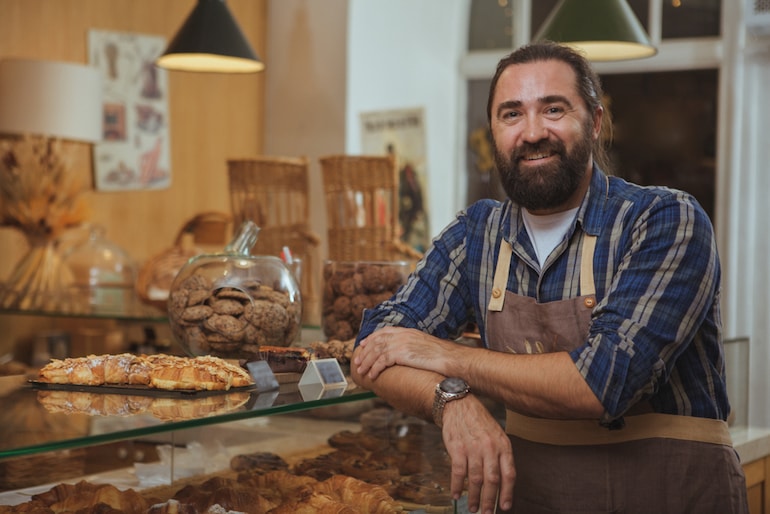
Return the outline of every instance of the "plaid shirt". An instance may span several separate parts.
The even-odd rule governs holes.
[[[720,266],[711,221],[693,197],[680,191],[659,187],[641,187],[607,175],[595,167],[589,189],[569,230],[541,269],[518,208],[513,202],[479,201],[458,214],[455,220],[442,231],[406,283],[392,299],[365,313],[358,336],[360,340],[381,326],[390,325],[417,328],[441,338],[455,339],[471,321],[476,323],[486,345],[485,323],[499,246],[503,237],[512,244],[513,252],[507,290],[534,298],[541,303],[573,298],[579,295],[579,243],[585,232],[597,236],[593,265],[597,300],[587,340],[570,353],[574,363],[605,408],[605,420],[617,418],[638,401],[648,400],[656,412],[726,420],[729,410],[724,373],[724,354],[721,342],[720,293]]]

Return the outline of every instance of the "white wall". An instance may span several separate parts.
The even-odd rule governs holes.
[[[360,114],[364,112],[408,108],[423,108],[426,130],[426,173],[431,237],[435,235],[452,220],[465,194],[457,189],[464,174],[459,153],[463,144],[458,128],[464,115],[464,102],[459,101],[461,82],[459,72],[459,63],[467,36],[467,2],[438,0],[351,0],[349,4],[347,101],[346,110],[346,150],[352,154],[361,153]]]

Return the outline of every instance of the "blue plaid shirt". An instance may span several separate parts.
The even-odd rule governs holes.
[[[507,290],[531,297],[542,303],[578,297],[579,293],[580,241],[584,233],[598,236],[593,262],[597,304],[593,311],[589,335],[585,343],[570,353],[574,363],[605,408],[605,420],[617,418],[639,401],[648,400],[656,412],[712,418],[725,420],[729,411],[724,373],[724,354],[721,342],[720,293],[720,266],[711,222],[694,198],[683,192],[661,187],[641,187],[607,175],[595,167],[589,189],[569,230],[541,270],[518,207],[510,201],[481,200],[459,213],[454,221],[442,231],[406,283],[392,299],[364,313],[358,341],[382,326],[391,325],[415,328],[448,340],[458,337],[470,321],[477,324],[485,345],[487,310],[500,243],[503,238],[512,244],[513,252]]]

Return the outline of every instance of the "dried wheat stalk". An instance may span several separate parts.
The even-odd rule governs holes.
[[[71,279],[57,250],[58,238],[65,230],[81,223],[87,219],[89,211],[83,195],[82,183],[69,172],[70,155],[64,152],[60,141],[38,136],[26,136],[21,138],[0,140],[0,225],[15,227],[24,233],[30,245],[30,250],[18,264],[0,291],[0,307],[11,309],[58,309],[61,294]]]
[[[88,217],[88,207],[82,194],[83,188],[82,183],[69,172],[71,156],[64,152],[60,141],[38,136],[25,136],[19,139],[0,140],[0,224],[19,228],[29,237],[57,238],[65,229],[78,225]]]

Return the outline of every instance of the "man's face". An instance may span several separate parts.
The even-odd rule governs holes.
[[[492,101],[491,124],[496,163],[504,190],[513,201],[538,214],[557,212],[578,206],[590,178],[592,144],[599,134],[601,112],[590,115],[576,89],[576,77],[570,65],[557,60],[550,60],[509,66],[500,76]]]

